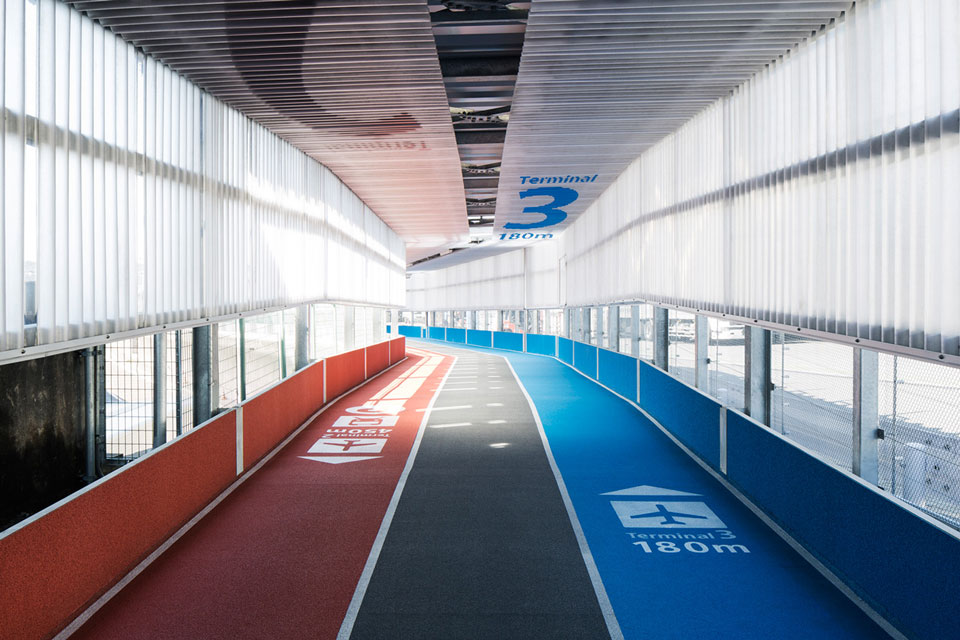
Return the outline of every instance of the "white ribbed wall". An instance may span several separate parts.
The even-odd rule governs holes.
[[[517,251],[502,254],[438,270],[413,272],[408,275],[407,286],[407,307],[418,310],[523,308],[524,264],[522,252]]]
[[[562,294],[559,277],[559,257],[562,245],[556,241],[547,241],[537,245],[437,270],[410,272],[407,283],[407,307],[416,310],[460,310],[554,308],[562,305]]]
[[[958,116],[960,101],[960,14],[957,2],[934,0],[876,0],[863,2],[834,25],[809,40],[641,156],[566,234],[569,304],[588,304],[620,299],[643,298],[951,354],[960,353],[960,252],[955,250],[960,231]],[[614,264],[630,264],[622,279],[612,276]],[[623,208],[633,209],[624,224]]]
[[[71,341],[273,306],[326,299],[368,304],[403,305],[404,243],[326,168],[72,9],[56,0],[5,0],[0,11],[0,99],[4,112],[0,150],[0,221],[0,358],[58,348]]]
[[[565,304],[576,306],[635,300],[649,300],[955,355],[960,351],[960,159],[960,4],[952,0],[862,0],[843,18],[801,44],[639,157],[561,237],[566,264]]]

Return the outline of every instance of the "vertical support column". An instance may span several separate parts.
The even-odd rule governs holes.
[[[96,365],[94,352],[96,348],[88,348],[83,350],[84,368],[84,385],[85,429],[85,468],[84,481],[91,482],[96,479],[96,412],[97,408],[96,397]]]
[[[153,366],[154,387],[153,400],[153,448],[158,447],[166,442],[166,407],[165,403],[166,381],[165,377],[166,351],[166,337],[164,331],[154,335],[154,359]]]
[[[296,324],[295,339],[295,370],[299,370],[305,368],[309,363],[309,305],[301,305],[296,308],[296,313],[295,320]]]
[[[195,426],[202,424],[211,418],[212,410],[211,398],[213,373],[211,353],[211,340],[212,330],[210,324],[193,328],[192,337],[193,397],[193,418]]]
[[[98,477],[103,475],[102,466],[106,459],[106,345],[101,345],[94,348],[96,367],[96,442],[97,446],[96,473]]]
[[[620,334],[619,327],[619,321],[620,307],[617,305],[610,305],[608,309],[608,323],[607,334],[608,348],[614,351],[619,351]]]
[[[668,368],[669,339],[668,330],[668,309],[660,307],[654,307],[654,365],[667,372]]]
[[[745,368],[746,372],[745,389],[745,397],[746,413],[763,424],[770,425],[771,419],[771,331],[755,326],[746,326],[745,331]]]
[[[183,412],[182,408],[183,402],[183,367],[181,330],[175,330],[175,388],[175,421],[176,435],[179,436],[183,434]]]
[[[219,410],[220,386],[220,376],[219,365],[220,361],[219,338],[219,323],[210,324],[209,343],[210,362],[209,371],[209,398],[210,414],[207,419]],[[196,418],[197,414],[195,412],[195,424],[199,424]],[[194,339],[194,344],[196,344],[197,338],[195,334]]]
[[[280,370],[280,376],[281,380],[285,379],[288,374],[287,370],[286,349],[286,334],[285,311],[284,309],[279,312],[280,320],[280,336],[278,352],[278,362]]]
[[[243,402],[246,400],[246,360],[245,337],[245,320],[241,317],[238,322],[238,336],[239,340],[238,351],[240,368],[239,371],[239,387],[240,401]]]
[[[695,315],[695,384],[697,388],[706,391],[708,387],[709,359],[709,339],[710,335],[709,326],[709,320],[706,316]]]
[[[631,305],[631,350],[630,352],[633,357],[639,359],[639,344],[641,336],[640,333],[640,310],[639,305]]]
[[[344,351],[350,351],[354,349],[355,345],[355,309],[351,306],[342,306],[343,314]]]
[[[879,357],[877,352],[856,347],[853,351],[854,364],[853,377],[854,402],[853,407],[853,449],[852,472],[875,486],[878,482],[878,449],[879,405],[878,382]]]

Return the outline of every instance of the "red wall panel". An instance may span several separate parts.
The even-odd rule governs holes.
[[[0,619],[4,638],[44,638],[56,633],[219,494],[236,478],[236,432],[235,413],[231,411],[114,474],[38,519],[0,539]]]
[[[390,350],[390,364],[393,364],[401,360],[405,357],[405,337],[400,336],[391,341]]]
[[[361,349],[330,357],[326,360],[327,380],[327,400],[331,401],[339,395],[364,381],[364,349]]]
[[[299,372],[272,388],[247,401],[243,406],[243,459],[244,469],[248,468],[272,449],[323,405],[323,364],[318,362]]]
[[[367,377],[371,377],[379,373],[385,369],[390,365],[389,349],[390,345],[386,341],[378,344],[366,347],[366,367]]]

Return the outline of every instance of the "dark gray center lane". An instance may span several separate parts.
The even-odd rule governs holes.
[[[414,463],[355,622],[351,638],[609,638],[605,622],[527,401],[503,357],[430,345],[428,349],[459,356],[436,401]]]

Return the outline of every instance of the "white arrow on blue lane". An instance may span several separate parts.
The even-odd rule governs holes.
[[[641,485],[633,487],[599,494],[602,495],[639,496],[654,496],[658,497],[671,496],[698,496],[702,494],[691,493],[674,490],[660,488],[646,485]]]

